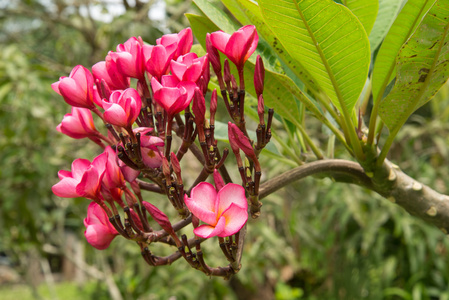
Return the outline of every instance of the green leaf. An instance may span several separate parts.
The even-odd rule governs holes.
[[[379,0],[347,0],[342,3],[351,10],[357,17],[362,24],[367,34],[369,34],[375,22],[379,7]]]
[[[396,83],[393,89],[390,93],[380,104],[380,116],[392,133],[394,135],[414,111],[429,101],[449,78],[449,0],[439,0],[432,7],[424,18],[420,25],[400,51],[397,60],[397,72]]]
[[[298,122],[299,112],[295,98],[304,103],[309,110],[323,123],[328,126],[330,123],[321,113],[318,109],[300,90],[289,77],[266,70],[265,77],[264,99],[265,105],[274,109],[280,115],[295,124],[301,126]],[[217,27],[208,18],[191,14],[186,14],[191,26],[193,32],[202,45],[205,49],[205,39],[206,33],[216,31]],[[245,85],[248,93],[255,95],[253,80],[255,65],[250,60],[245,65]]]
[[[316,95],[324,93],[308,70],[299,62],[291,57],[282,44],[280,43],[271,29],[265,22],[263,18],[258,5],[250,0],[221,0],[225,5],[236,18],[242,23],[250,23],[256,26],[258,32],[260,37],[259,44],[267,43],[272,50],[270,53],[265,51],[262,55],[264,62],[271,59],[273,57],[278,57],[294,76],[300,79],[311,93]]]
[[[372,90],[374,102],[382,97],[386,87],[395,76],[396,72],[395,66],[396,58],[401,47],[415,30],[419,24],[424,15],[435,2],[435,0],[409,0],[400,12],[385,38],[377,55],[372,77]]]
[[[290,0],[282,1],[260,0],[259,5],[266,23],[270,26],[284,47],[295,60],[300,61],[305,68],[310,72],[329,97],[334,105],[347,116],[354,107],[366,81],[370,60],[369,42],[363,27],[356,17],[345,7],[330,0],[315,1],[311,0]]]
[[[371,51],[375,51],[380,44],[382,42],[393,23],[402,6],[403,0],[379,0],[379,8],[376,20],[369,36]]]

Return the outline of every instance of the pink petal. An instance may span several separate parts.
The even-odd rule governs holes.
[[[201,182],[192,189],[190,198],[195,200],[196,203],[205,209],[209,211],[215,212],[215,209],[216,205],[215,205],[217,198],[217,193],[213,185],[207,182]]]
[[[231,35],[228,34],[222,31],[218,31],[210,34],[210,39],[213,46],[223,53],[225,53],[226,46],[231,36]]]
[[[59,90],[59,85],[60,81],[56,82],[52,84],[51,85],[52,89],[57,93],[62,96]]]
[[[56,184],[52,186],[52,191],[56,196],[66,198],[74,198],[82,196],[76,192],[76,186],[79,182],[77,180],[69,177],[66,177]]]
[[[73,78],[67,77],[60,81],[59,85],[59,89],[61,94],[64,98],[67,103],[73,106],[80,107],[90,108],[94,107],[93,103],[89,100],[87,95],[77,83]]]
[[[177,87],[180,80],[177,79],[176,76],[170,75],[163,75],[161,79],[161,84],[165,87],[170,87],[172,88]]]
[[[217,216],[221,216],[225,210],[229,208],[233,204],[237,205],[246,211],[248,206],[247,201],[245,195],[245,190],[242,186],[233,183],[229,183],[222,188],[218,193],[217,198],[217,206],[216,210]]]
[[[173,75],[180,81],[182,80],[185,72],[186,72],[187,68],[187,67],[185,64],[174,61],[171,61],[170,65],[170,69]]]
[[[117,235],[111,234],[107,229],[106,231],[105,226],[99,225],[89,225],[91,226],[87,226],[85,233],[84,232],[87,241],[90,244],[94,247],[99,250],[103,250],[109,247],[112,241],[115,237]]]
[[[65,170],[61,170],[58,172],[58,176],[60,180],[61,180],[66,177],[72,178],[72,172]]]
[[[151,80],[151,87],[153,91],[153,93],[157,92],[159,90],[163,87],[155,77],[154,76]]]
[[[194,233],[198,236],[204,238],[208,238],[219,235],[224,231],[226,221],[224,217],[221,217],[215,227],[207,225],[202,225],[194,229]]]
[[[83,175],[82,179],[81,180],[76,187],[76,192],[80,195],[87,198],[92,199],[97,199],[97,194],[99,190],[100,179],[97,171],[92,165]]]
[[[75,159],[72,163],[71,167],[72,173],[72,177],[80,181],[84,173],[91,164],[90,160],[78,158],[80,159]]]
[[[160,154],[153,150],[146,148],[141,147],[141,149],[142,159],[145,165],[150,168],[157,168],[161,166],[162,162],[162,158]]]
[[[238,232],[244,225],[247,221],[248,217],[247,207],[246,209],[239,206],[234,203],[232,203],[230,207],[226,210],[220,218],[224,218],[226,221],[224,229],[218,236],[220,237],[224,237],[232,235]]]
[[[123,108],[119,105],[113,103],[106,110],[104,113],[104,118],[107,122],[117,126],[126,127],[127,125],[127,115]]]

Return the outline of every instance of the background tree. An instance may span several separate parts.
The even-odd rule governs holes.
[[[105,263],[104,256],[88,252],[87,263],[100,262],[96,270],[83,265],[88,274],[99,279],[97,287],[84,290],[96,297],[134,298],[156,296],[164,299],[175,294],[178,298],[206,297],[247,299],[258,294],[281,298],[332,299],[443,299],[449,297],[446,253],[448,245],[444,234],[405,213],[395,205],[388,203],[368,190],[337,184],[327,179],[318,181],[307,179],[299,184],[285,189],[265,200],[263,210],[264,217],[251,225],[243,263],[247,268],[229,282],[205,279],[178,265],[165,269],[142,268],[139,253],[123,242],[116,242],[106,256],[114,263]],[[147,15],[152,2],[144,3],[137,1],[134,6],[123,2],[126,13],[117,17],[110,23],[96,19],[87,7],[107,7],[106,3],[77,2],[69,3],[61,1],[43,4],[35,1],[18,1],[5,4],[0,13],[2,25],[1,39],[0,86],[2,137],[0,141],[2,194],[0,223],[5,230],[1,231],[0,251],[12,259],[23,275],[32,262],[50,262],[50,267],[59,268],[49,254],[61,254],[67,229],[81,235],[86,202],[62,200],[53,196],[48,188],[56,181],[56,172],[76,157],[86,157],[94,151],[81,142],[69,142],[53,130],[68,109],[49,87],[59,76],[68,74],[72,65],[81,64],[88,66],[103,58],[105,54],[130,36],[141,35],[145,41],[152,43],[167,29],[159,24],[153,30]],[[448,173],[444,166],[447,161],[447,87],[414,115],[399,133],[389,153],[392,161],[399,162],[402,169],[417,180],[446,193]],[[270,178],[294,166],[314,159],[305,139],[289,118],[279,118],[276,134],[278,154],[268,153],[271,157],[264,162]],[[326,156],[348,158],[344,144],[334,142],[336,137],[308,115],[303,104],[295,102],[298,106],[298,123],[307,124],[308,136],[322,149],[328,149]],[[370,38],[373,55],[403,4],[402,1],[379,1],[379,13],[372,32],[385,30],[376,38]],[[167,3],[167,10],[174,20],[179,20],[187,6],[180,1]],[[176,32],[180,30],[176,22],[167,21],[170,30]],[[227,6],[238,17],[239,5]],[[272,160],[273,155],[287,157],[280,162]],[[301,153],[295,149],[298,144],[302,145]],[[213,14],[209,19],[221,20]],[[29,255],[37,250],[39,255]],[[107,270],[112,267],[115,275]],[[364,25],[371,26],[369,20]]]

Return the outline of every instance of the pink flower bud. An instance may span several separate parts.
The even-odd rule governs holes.
[[[195,93],[192,108],[192,110],[195,116],[195,122],[197,126],[198,127],[203,128],[204,126],[206,108],[205,104],[205,100],[199,88],[197,88],[199,87],[195,88]]]
[[[235,234],[244,226],[248,218],[247,210],[248,206],[245,194],[245,189],[241,186],[236,184],[230,183],[226,185],[217,192],[215,188],[210,183],[202,182],[192,189],[190,199],[186,194],[184,199],[186,205],[192,213],[195,216],[206,224],[198,227],[194,229],[195,235],[204,238],[209,238],[214,236],[225,237]]]
[[[174,231],[172,226],[167,216],[155,206],[148,202],[144,201],[142,203],[145,208],[149,213],[154,220],[168,233],[170,234],[174,234]]]
[[[221,66],[220,57],[218,51],[213,45],[210,39],[210,35],[208,32],[206,35],[206,49],[208,54],[209,60],[215,73],[217,74],[221,74]]]
[[[258,55],[256,60],[254,76],[254,84],[257,96],[258,97],[263,93],[264,85],[265,70],[262,58]]]
[[[92,115],[89,109],[84,108],[72,107],[71,113],[65,115],[62,121],[56,128],[56,130],[66,135],[75,139],[79,139],[89,137],[96,137],[99,133],[95,127]]]
[[[257,159],[253,148],[249,139],[243,133],[238,127],[238,126],[230,122],[228,122],[228,135],[230,144],[233,151],[235,154],[235,148],[239,148],[240,149],[249,157],[254,161],[258,160]]]
[[[225,184],[224,183],[223,179],[220,174],[218,170],[214,168],[213,179],[214,177],[215,187],[217,191],[217,192],[223,188]]]
[[[172,151],[170,155],[171,161],[171,163],[174,171],[177,176],[180,176],[181,172],[181,169],[179,161],[175,153],[173,152]]]
[[[61,77],[59,81],[52,84],[52,88],[59,94],[63,96],[64,100],[70,105],[77,107],[79,107],[91,109],[96,108],[93,101],[94,93],[93,89],[94,85],[94,80],[92,75],[89,70],[82,66],[78,65],[72,69],[69,77]]]
[[[84,224],[87,230],[84,233],[88,243],[97,249],[102,250],[108,248],[113,239],[119,234],[109,221],[109,219],[105,211],[95,202],[91,202],[88,208],[87,212],[87,216],[84,220]]]
[[[142,102],[140,96],[136,90],[132,88],[129,88],[123,91],[119,90],[113,92],[110,97],[108,102],[106,99],[102,99],[103,105],[104,110],[105,108],[104,118],[108,123],[126,128],[131,127],[137,118],[140,113]]]
[[[162,157],[162,171],[166,178],[170,178],[171,173],[170,168],[170,167],[169,163],[166,157]]]
[[[212,45],[227,56],[237,67],[239,70],[243,68],[243,66],[246,61],[256,49],[258,41],[258,35],[255,26],[251,25],[247,25],[239,29],[231,35],[227,34],[222,31],[211,33],[210,38]]]
[[[217,91],[218,90],[214,89],[211,96],[210,107],[210,121],[212,125],[214,124],[215,116],[215,114],[217,110]]]

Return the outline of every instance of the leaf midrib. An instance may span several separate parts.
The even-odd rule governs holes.
[[[335,91],[343,113],[345,116],[345,119],[347,114],[349,117],[349,113],[344,102],[342,95],[335,78],[325,56],[310,27],[303,13],[298,4],[297,0],[294,0],[294,2],[296,9],[300,16],[309,34],[309,35],[313,42],[313,44],[317,50],[318,53],[321,59],[321,61],[325,67],[329,77],[331,81]]]

